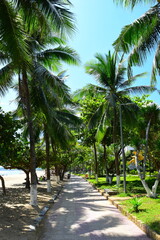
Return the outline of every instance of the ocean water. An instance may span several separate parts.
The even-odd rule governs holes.
[[[0,174],[1,176],[12,175],[19,174],[23,174],[25,173],[21,170],[15,169],[9,170],[11,169],[4,169],[1,165],[0,168]],[[35,171],[43,171],[43,170],[39,168]]]

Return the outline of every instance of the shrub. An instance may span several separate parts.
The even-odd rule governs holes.
[[[136,196],[135,198],[133,198],[129,201],[132,205],[132,210],[131,208],[132,211],[137,213],[138,211],[139,213],[139,206],[143,205],[142,204],[142,200],[137,198]]]

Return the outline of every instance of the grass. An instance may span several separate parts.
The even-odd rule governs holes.
[[[133,175],[129,175],[128,177],[127,175],[127,184],[126,182],[127,188],[127,193],[131,195],[138,194],[144,194],[146,193],[140,181],[138,176]],[[88,181],[94,184],[95,184],[95,186],[101,189],[110,188],[108,189],[118,190],[120,194],[121,193],[123,192],[123,179],[122,177],[122,181],[118,189],[116,184],[116,180],[115,176],[113,179],[113,183],[111,184],[107,184],[106,181],[105,177],[101,177],[99,178],[98,179],[98,184],[95,179],[95,178],[88,179]],[[146,177],[146,180],[150,188],[152,186],[155,180],[155,178],[153,177]],[[160,185],[157,192],[160,194]]]
[[[142,197],[141,200],[142,204],[139,208],[139,212],[137,213],[132,211],[132,214],[137,217],[136,218],[140,220],[145,224],[147,225],[153,230],[157,233],[160,234],[160,198],[154,199],[149,198],[145,197]],[[127,211],[131,212],[132,206],[132,202],[131,204],[130,200],[126,200],[120,203],[121,204],[122,204]]]
[[[123,193],[123,178],[119,188],[117,188],[116,183],[116,178],[113,178],[113,183],[111,184],[107,184],[106,181],[105,177],[99,177],[98,180],[98,184],[95,179],[95,178],[88,179],[88,181],[92,183],[98,188],[103,189],[108,188],[106,189],[118,190],[119,192],[118,196],[123,198],[124,197],[128,196],[137,197],[135,196],[141,197],[142,204],[139,207],[139,211],[138,213],[134,212],[131,213],[135,216],[145,224],[149,226],[152,230],[159,234],[160,234],[160,186],[159,184],[157,193],[159,194],[159,198],[155,199],[148,198],[146,197],[146,193],[140,181],[138,176],[133,175],[129,175],[128,177],[127,175],[127,183],[126,181],[127,189],[127,193]],[[133,205],[130,200],[124,200],[126,201],[121,201],[121,202],[126,210],[131,212],[131,209],[133,209]],[[152,186],[156,178],[152,177],[146,177],[147,182],[150,188]]]

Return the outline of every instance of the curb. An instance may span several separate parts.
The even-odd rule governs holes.
[[[29,226],[30,230],[30,231],[34,231],[38,229],[37,228],[41,225],[40,224],[48,211],[51,207],[53,205],[48,206],[50,205],[47,206],[47,205],[43,207],[40,212],[39,211],[38,217],[35,218],[34,221],[33,225],[31,225]],[[58,197],[61,192],[63,187],[64,187],[64,183],[62,183],[62,184],[57,191],[48,202],[49,203],[55,204],[54,203],[55,201]]]
[[[148,236],[155,240],[160,240],[160,235],[155,232],[148,227],[150,226],[148,226],[141,221],[139,220],[134,216],[123,208],[122,205],[119,204],[119,201],[111,199],[109,195],[110,194],[105,193],[105,191],[98,188],[92,183],[89,182],[93,187],[95,189],[99,192],[101,192],[99,193],[107,199],[105,200],[109,200],[121,213],[127,217],[138,226],[141,230],[145,232],[147,236]]]

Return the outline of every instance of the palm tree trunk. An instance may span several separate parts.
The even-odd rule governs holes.
[[[118,187],[120,183],[120,176],[119,161],[119,156],[118,152],[116,148],[116,146],[114,146],[115,163],[116,172],[117,184]],[[116,115],[117,117],[116,109],[114,106],[114,111],[113,126],[113,144],[115,145],[117,142],[116,132],[117,128],[117,120]]]
[[[32,117],[30,99],[29,90],[28,86],[27,75],[25,69],[23,69],[22,74],[22,86],[20,82],[20,84],[23,89],[23,92],[21,92],[22,96],[22,101],[25,107],[29,132],[30,142],[30,164],[31,180],[30,199],[30,204],[34,206],[36,206],[38,205],[37,198],[37,187],[36,168],[36,160],[35,147],[35,143],[34,134]]]
[[[47,132],[48,131],[45,131],[45,135],[46,147],[46,161],[47,175],[47,192],[51,192],[51,187],[50,172],[50,147],[49,136]]]
[[[54,145],[54,141],[51,137],[51,141],[52,151],[54,156],[54,160],[56,163],[57,155],[57,150],[55,144]],[[60,180],[58,172],[59,172],[58,168],[59,167],[55,165],[54,167],[55,167],[56,183],[57,182],[58,184]]]
[[[96,182],[98,182],[98,164],[97,155],[97,151],[95,141],[94,143],[94,150],[95,164],[95,172]]]
[[[108,170],[107,157],[106,149],[106,145],[104,144],[103,146],[104,152],[103,156],[104,160],[104,165],[106,169],[106,183],[110,182],[109,181]]]

